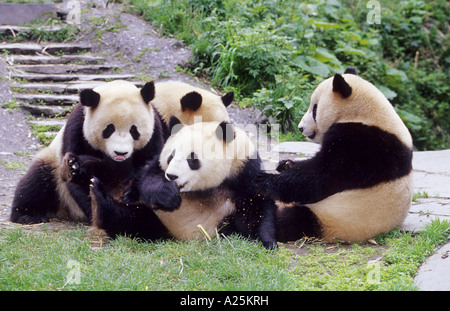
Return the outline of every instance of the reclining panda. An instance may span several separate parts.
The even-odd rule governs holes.
[[[98,231],[104,231],[110,236],[125,233],[155,239],[159,233],[161,238],[173,237],[180,240],[192,240],[200,237],[199,224],[209,236],[214,236],[217,231],[224,234],[239,233],[247,237],[260,240],[267,249],[277,248],[275,235],[274,220],[275,205],[272,200],[259,194],[249,181],[261,172],[261,161],[254,146],[244,131],[225,122],[201,122],[190,125],[183,125],[173,116],[169,126],[172,133],[174,128],[179,128],[167,141],[161,153],[159,161],[149,162],[141,172],[138,182],[138,189],[143,202],[130,202],[132,209],[114,200],[104,189],[98,179],[94,178],[91,188],[91,195],[93,203],[93,227]],[[156,206],[152,201],[155,194],[162,195],[167,198],[170,206]],[[162,230],[156,225],[152,209],[168,231]],[[163,174],[159,174],[159,168],[163,169]]]

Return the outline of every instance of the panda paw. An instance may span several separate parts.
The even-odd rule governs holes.
[[[80,164],[78,160],[78,157],[71,153],[67,153],[65,157],[66,165],[69,171],[69,172],[72,176],[79,175],[80,173]]]
[[[268,250],[274,250],[278,249],[278,245],[276,241],[261,241],[261,244],[262,242],[264,248]]]
[[[90,189],[91,189],[96,192],[100,192],[102,193],[104,192],[103,185],[100,180],[96,177],[92,177],[90,180],[90,184],[89,185]]]
[[[63,180],[67,181],[71,181],[72,177],[80,175],[80,165],[77,157],[71,153],[66,153],[63,159],[64,164],[62,168],[61,175],[62,173]]]
[[[276,169],[277,172],[283,172],[291,169],[295,167],[295,163],[294,161],[287,159],[289,160],[284,160],[280,161]]]
[[[181,196],[175,184],[176,183],[168,182],[162,186],[160,190],[152,194],[151,202],[153,207],[157,209],[174,210],[178,208],[181,204]]]

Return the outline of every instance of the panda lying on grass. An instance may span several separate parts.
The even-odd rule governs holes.
[[[170,123],[170,129],[173,134],[173,127],[178,127],[178,131],[167,140],[158,162],[150,161],[142,171],[138,180],[138,189],[143,201],[140,206],[136,204],[131,208],[119,204],[102,189],[101,183],[95,178],[91,187],[93,214],[92,226],[98,230],[104,230],[110,236],[126,233],[131,234],[138,232],[138,236],[145,238],[155,238],[155,228],[159,228],[159,224],[155,224],[155,218],[150,212],[150,205],[172,237],[181,240],[197,239],[201,236],[199,226],[210,236],[214,236],[217,232],[227,234],[236,232],[253,239],[259,239],[267,249],[277,248],[275,236],[274,219],[275,205],[273,201],[257,193],[249,181],[261,172],[261,161],[254,146],[244,131],[225,122],[201,122],[190,125],[182,125],[174,116]],[[152,204],[153,200],[150,196],[163,194],[174,206],[162,208]],[[159,166],[164,170],[163,174],[158,174]],[[166,232],[161,232],[161,238],[167,237]],[[179,208],[172,209],[179,203]]]

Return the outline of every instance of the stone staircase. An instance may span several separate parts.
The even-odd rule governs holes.
[[[60,126],[64,124],[65,118],[70,112],[74,104],[78,103],[78,92],[84,89],[90,89],[110,80],[122,79],[127,80],[134,78],[133,74],[115,74],[124,70],[115,64],[107,64],[105,58],[91,53],[91,45],[75,43],[39,43],[23,42],[21,43],[0,43],[0,55],[6,61],[9,74],[8,79],[10,83],[14,99],[19,106],[34,116],[32,123],[39,125]],[[29,31],[29,27],[7,26],[0,26],[0,33],[12,32],[17,33]],[[58,27],[46,27],[44,31],[59,31]],[[139,86],[143,84],[139,82],[135,82]]]

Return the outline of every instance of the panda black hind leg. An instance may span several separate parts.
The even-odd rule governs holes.
[[[275,249],[278,247],[277,242],[276,235],[275,216],[275,212],[276,208],[275,203],[271,199],[263,197],[259,197],[261,210],[259,215],[260,221],[258,228],[258,236],[261,241],[263,245],[266,249]]]
[[[12,205],[10,220],[17,223],[28,224],[40,223],[49,221],[49,218],[55,216],[59,205],[59,198],[57,192],[57,186],[54,175],[54,169],[52,165],[38,159],[30,168],[24,177],[20,181],[16,189]]]
[[[310,237],[321,238],[321,226],[317,217],[308,207],[296,204],[292,206],[283,206],[278,209],[276,215],[276,237],[279,242],[295,241],[304,237]]]

